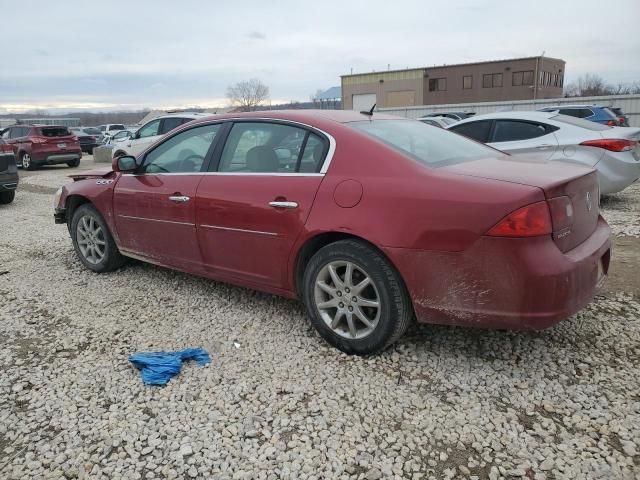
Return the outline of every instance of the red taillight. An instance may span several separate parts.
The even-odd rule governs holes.
[[[600,148],[611,151],[616,152],[620,152],[633,150],[637,146],[638,142],[636,141],[625,139],[603,139],[599,140],[595,140],[583,142],[579,145]]]
[[[46,138],[36,137],[31,137],[30,139],[31,143],[36,144],[40,144],[47,143],[47,139]]]
[[[548,204],[544,201],[531,204],[514,211],[489,230],[487,235],[505,237],[530,237],[550,234],[552,231],[551,219]]]
[[[11,145],[9,144],[0,144],[0,152],[7,153],[13,153],[13,149]]]
[[[621,126],[624,126],[625,125],[625,121],[624,118],[620,117],[618,120],[618,124]]]
[[[617,122],[614,120],[608,120],[606,124],[609,126],[617,126]]]
[[[77,142],[79,140],[77,136],[73,136],[72,139],[73,142]]]

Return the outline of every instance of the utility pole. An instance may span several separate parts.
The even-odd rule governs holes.
[[[537,100],[537,94],[540,81],[539,78],[541,72],[543,72],[542,67],[543,69],[543,61],[546,51],[543,51],[540,57],[536,59],[536,65],[535,70],[534,83],[533,100]]]

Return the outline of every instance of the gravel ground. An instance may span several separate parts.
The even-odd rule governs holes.
[[[50,194],[69,171],[63,168],[28,173],[14,204],[0,209],[0,464],[0,478],[211,478],[222,479],[281,478],[524,479],[639,478],[640,462],[640,299],[622,289],[606,292],[584,311],[551,329],[536,334],[434,326],[415,327],[389,352],[370,358],[349,357],[325,345],[310,327],[299,303],[135,262],[113,274],[92,275],[75,258],[65,226],[54,226]],[[151,350],[174,350],[201,345],[211,353],[213,362],[204,368],[189,364],[165,387],[143,387],[139,374],[126,360],[130,353]],[[602,206],[617,235],[638,236],[639,184],[623,194],[608,199]]]

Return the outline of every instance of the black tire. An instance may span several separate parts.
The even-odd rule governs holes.
[[[9,204],[13,202],[15,197],[15,191],[6,191],[4,192],[0,192],[0,204]]]
[[[126,257],[122,256],[115,243],[106,223],[103,218],[93,205],[89,204],[84,204],[75,210],[71,221],[70,232],[74,248],[78,257],[85,267],[97,273],[103,273],[115,270],[126,263]],[[98,224],[102,232],[102,240],[104,243],[104,257],[99,261],[94,263],[87,258],[80,248],[78,241],[78,225],[83,218],[92,219]]]
[[[116,151],[113,155],[112,159],[113,158],[118,158],[122,156],[126,155],[126,153],[122,151]]]
[[[397,271],[380,252],[363,242],[355,240],[342,240],[323,247],[311,258],[304,272],[302,287],[302,296],[311,322],[325,340],[333,346],[348,354],[366,355],[380,352],[400,338],[408,328],[414,317],[412,305],[406,288],[402,279]],[[348,262],[367,274],[375,286],[375,292],[379,299],[379,317],[372,331],[361,338],[347,338],[328,325],[316,305],[316,281],[329,264],[338,264],[342,262]],[[346,288],[345,296],[351,296]],[[343,280],[347,274],[343,274]]]
[[[68,167],[73,168],[75,168],[79,166],[80,164],[80,159],[75,159],[77,160],[74,160],[67,162]]]

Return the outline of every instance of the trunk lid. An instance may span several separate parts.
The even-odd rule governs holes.
[[[548,203],[556,208],[550,208],[553,225],[553,238],[559,249],[564,252],[574,248],[588,238],[596,228],[599,214],[599,191],[596,171],[580,166],[557,162],[523,160],[521,155],[518,160],[493,158],[461,163],[440,168],[455,174],[484,178],[538,187],[543,191]],[[565,214],[567,218],[559,218]]]

